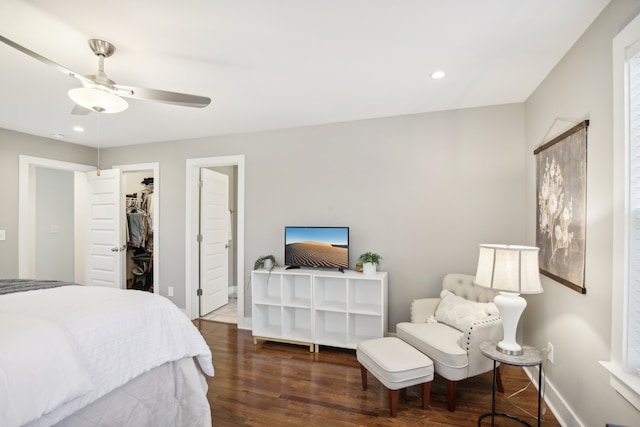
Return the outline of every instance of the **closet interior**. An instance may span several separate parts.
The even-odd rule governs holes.
[[[154,292],[153,269],[153,243],[154,239],[153,232],[153,176],[149,176],[149,172],[131,172],[123,175],[126,198],[126,237],[127,243],[126,266],[126,278],[127,288]]]

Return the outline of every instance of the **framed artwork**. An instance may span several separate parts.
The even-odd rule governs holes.
[[[585,284],[586,215],[587,129],[590,122],[586,119],[557,137],[534,150],[536,161],[536,176],[537,208],[536,245],[540,248],[539,255],[540,273],[580,293],[586,293]]]

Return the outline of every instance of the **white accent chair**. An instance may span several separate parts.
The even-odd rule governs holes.
[[[428,298],[412,300],[411,309],[411,322],[404,322],[397,324],[397,337],[408,343],[425,354],[433,361],[435,372],[447,380],[447,404],[449,411],[454,411],[456,403],[456,383],[461,380],[493,370],[493,361],[480,353],[479,344],[485,341],[502,339],[503,331],[501,318],[492,301],[497,292],[473,284],[474,276],[463,274],[448,274],[443,278],[441,298]],[[497,386],[500,391],[504,392],[498,367],[496,371]]]

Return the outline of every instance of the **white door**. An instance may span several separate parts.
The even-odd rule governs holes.
[[[121,242],[121,222],[120,183],[121,171],[117,169],[101,170],[99,177],[95,171],[87,172],[87,194],[88,210],[87,214],[88,226],[87,242],[88,246],[87,269],[87,284],[118,288],[122,288],[121,259],[121,254],[124,249]]]
[[[200,317],[228,303],[228,245],[229,235],[228,176],[217,172],[202,168],[201,172],[200,211],[200,297]]]

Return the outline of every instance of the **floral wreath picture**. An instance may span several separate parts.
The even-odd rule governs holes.
[[[536,245],[540,248],[539,257],[540,272],[562,284],[582,293],[586,292],[584,281],[586,233],[586,154],[588,121],[583,121],[566,132],[541,146],[534,151],[536,158],[536,190],[537,206]]]

